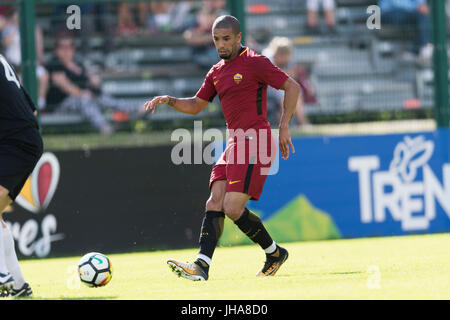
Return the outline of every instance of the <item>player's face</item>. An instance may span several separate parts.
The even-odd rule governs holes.
[[[215,28],[213,31],[213,38],[215,46],[218,52],[220,58],[227,60],[229,60],[235,57],[240,47],[241,37],[241,33],[237,34],[234,34],[231,28],[224,29],[220,28]]]

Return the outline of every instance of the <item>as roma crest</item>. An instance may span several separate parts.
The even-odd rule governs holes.
[[[238,84],[242,81],[243,77],[242,74],[238,73],[234,75],[234,80],[236,84]]]

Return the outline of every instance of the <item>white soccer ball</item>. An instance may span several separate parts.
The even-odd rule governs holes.
[[[109,283],[112,277],[112,272],[113,270],[109,259],[104,255],[100,253],[96,252],[92,252],[83,256],[80,260],[78,264],[78,270],[81,282],[82,282],[89,287],[99,287],[104,286]]]

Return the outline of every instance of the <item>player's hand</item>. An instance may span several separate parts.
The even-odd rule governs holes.
[[[292,153],[295,153],[295,150],[291,140],[290,132],[288,127],[283,127],[279,129],[279,146],[282,158],[285,160],[288,159],[290,150],[288,149],[290,148],[292,149]]]
[[[147,111],[151,110],[153,115],[154,111],[155,112],[157,104],[158,105],[167,104],[169,101],[169,96],[156,96],[158,97],[154,97],[151,101],[147,101],[144,105],[145,111]]]

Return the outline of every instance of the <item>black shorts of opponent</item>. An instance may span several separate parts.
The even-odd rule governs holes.
[[[0,185],[7,189],[9,192],[9,197],[14,201],[22,189],[27,179],[32,172],[43,152],[43,143],[39,131],[35,128],[28,128],[19,132],[4,139],[0,140]]]

